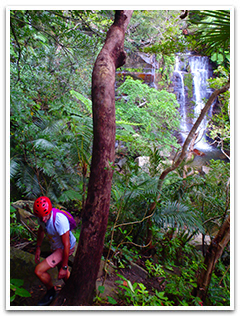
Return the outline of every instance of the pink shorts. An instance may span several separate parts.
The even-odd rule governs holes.
[[[62,260],[63,256],[63,249],[58,248],[58,249],[55,250],[51,255],[46,258],[46,260],[48,264],[51,268],[53,268],[59,264]],[[75,249],[75,245],[71,250],[70,248],[69,257],[72,253],[73,255],[73,253]]]

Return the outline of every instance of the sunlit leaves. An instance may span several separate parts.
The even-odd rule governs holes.
[[[208,10],[200,11],[196,10],[191,12],[189,20],[191,24],[190,28],[192,31],[192,36],[189,38],[195,40],[195,47],[202,50],[206,54],[210,55],[213,61],[217,62],[219,65],[225,63],[225,65],[229,64],[230,38],[230,10]]]
[[[144,52],[156,53],[160,53],[166,55],[172,54],[173,52],[180,51],[185,48],[183,45],[185,41],[182,31],[183,26],[184,22],[179,18],[179,11],[175,10],[134,10],[132,18],[129,27],[129,35],[126,36],[126,45],[131,46],[132,51],[137,48],[146,51]]]
[[[118,88],[118,93],[119,97],[116,103],[116,118],[118,122],[117,127],[117,139],[126,142],[127,146],[131,146],[132,150],[137,150],[143,154],[145,150],[153,144],[160,147],[165,147],[165,149],[170,149],[170,145],[178,147],[176,140],[172,135],[172,131],[178,129],[179,123],[179,117],[177,109],[178,105],[174,94],[169,93],[164,90],[159,91],[152,88],[138,80],[126,79],[124,83]],[[126,139],[129,138],[129,143]],[[128,122],[127,124],[123,122]]]

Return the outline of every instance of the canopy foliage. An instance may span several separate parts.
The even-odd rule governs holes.
[[[184,18],[180,19],[181,12],[176,10],[139,10],[134,12],[125,39],[125,49],[128,55],[133,52],[154,54],[160,66],[161,84],[159,90],[150,87],[143,82],[130,77],[116,85],[116,162],[123,158],[125,163],[120,169],[116,164],[111,165],[114,171],[109,219],[109,227],[106,237],[106,243],[116,249],[125,243],[146,246],[146,236],[149,231],[147,214],[151,203],[156,202],[156,209],[151,216],[153,237],[157,250],[157,254],[163,263],[175,265],[183,251],[186,261],[184,268],[193,273],[189,259],[190,250],[184,246],[198,232],[212,236],[226,216],[230,208],[229,189],[229,163],[217,161],[209,161],[209,174],[202,175],[192,167],[191,172],[187,175],[183,164],[176,170],[166,176],[161,188],[161,200],[156,198],[159,192],[158,180],[162,170],[171,164],[169,152],[176,154],[180,147],[176,136],[179,129],[180,116],[178,110],[178,104],[170,86],[175,53],[192,50],[200,54],[209,55],[215,68],[214,77],[209,81],[212,89],[218,89],[228,82],[230,67],[230,13],[226,10],[190,11]],[[94,62],[104,42],[108,30],[114,18],[114,10],[10,10],[10,40],[10,157],[11,202],[20,199],[34,199],[40,195],[48,195],[54,203],[60,203],[69,208],[80,210],[84,207],[92,152],[92,124],[91,78]],[[229,91],[218,97],[218,111],[210,122],[209,135],[213,138],[219,137],[222,151],[230,151],[230,124]],[[149,157],[147,169],[140,168],[134,159],[139,156]],[[178,230],[178,245],[168,238],[169,229]],[[193,303],[193,298],[188,297],[185,301]],[[219,294],[219,300],[224,304],[224,300]],[[172,259],[167,255],[171,251]],[[176,290],[175,282],[172,292]]]

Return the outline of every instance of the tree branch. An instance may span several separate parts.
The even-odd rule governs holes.
[[[221,256],[223,252],[224,249],[227,245],[230,240],[230,215],[229,215],[219,230],[217,235],[216,236],[212,241],[207,251],[204,262],[204,268],[202,268],[201,272],[199,275],[197,283],[197,288],[194,289],[193,294],[195,296],[196,296],[200,298],[204,301],[206,298],[211,278],[212,273],[215,267],[218,260]]]
[[[189,145],[197,130],[201,123],[217,96],[225,92],[229,89],[230,85],[230,81],[228,81],[228,82],[225,86],[220,89],[215,90],[210,97],[201,112],[201,113],[198,118],[194,124],[185,141],[183,145],[182,150],[178,158],[173,164],[173,165],[169,167],[163,171],[160,177],[160,181],[164,179],[168,173],[176,169],[184,159]]]
[[[217,89],[212,93],[204,107],[201,112],[198,118],[194,124],[186,139],[184,143],[181,151],[179,155],[176,155],[176,161],[173,161],[173,164],[162,172],[159,178],[157,190],[158,190],[158,194],[156,199],[150,206],[149,213],[147,214],[152,214],[156,206],[157,202],[160,198],[161,194],[161,190],[163,182],[168,173],[169,173],[179,167],[179,166],[185,158],[189,146],[192,139],[196,133],[198,128],[217,96],[225,92],[229,89],[230,85],[230,78],[229,80],[225,86],[219,89]]]
[[[68,55],[72,55],[72,57],[74,57],[72,53],[69,51],[65,45],[60,43],[57,38],[42,28],[39,27],[29,22],[24,21],[14,16],[11,17],[18,21],[28,25],[40,32],[41,32],[52,38],[63,50],[70,62],[71,63],[72,63]]]

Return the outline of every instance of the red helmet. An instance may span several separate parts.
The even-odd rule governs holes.
[[[33,210],[35,215],[39,217],[43,217],[49,215],[52,209],[52,205],[51,202],[49,198],[45,196],[40,196],[42,197],[37,198],[34,203]]]

